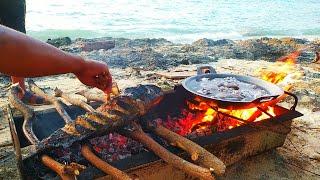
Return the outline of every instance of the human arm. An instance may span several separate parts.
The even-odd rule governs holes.
[[[111,77],[107,65],[101,62],[90,60],[85,60],[79,56],[76,56],[62,51],[48,44],[32,38],[9,28],[0,25],[0,72],[9,75],[19,77],[35,77],[60,74],[69,73],[74,73],[82,83],[90,86],[94,86],[104,90],[106,90],[111,87]],[[97,76],[103,77],[105,82],[97,82]]]

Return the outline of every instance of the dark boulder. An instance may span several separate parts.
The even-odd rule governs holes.
[[[52,45],[56,47],[64,46],[69,45],[72,43],[71,39],[68,37],[60,37],[62,38],[49,39],[46,41],[47,43]]]

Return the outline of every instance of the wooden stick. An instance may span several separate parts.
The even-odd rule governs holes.
[[[112,96],[118,96],[120,93],[120,91],[118,87],[117,83],[113,82],[112,84],[112,88],[110,94],[103,94],[105,93],[98,94],[90,93],[88,89],[86,90],[82,90],[82,91],[75,93],[83,96],[88,100],[86,101],[94,101],[106,103],[110,98]]]
[[[225,171],[226,167],[224,163],[222,161],[202,147],[190,140],[173,132],[166,128],[161,125],[156,125],[156,127],[152,129],[156,134],[162,137],[168,141],[173,145],[178,147],[184,150],[190,154],[191,155],[191,159],[206,168],[213,171],[215,174],[219,175],[223,175]]]
[[[64,120],[66,124],[68,124],[72,122],[72,120],[68,114],[64,109],[58,99],[53,96],[47,94],[40,88],[35,84],[33,80],[29,80],[28,82],[30,90],[32,91],[39,96],[43,98],[47,101],[53,104],[57,111],[63,119]]]
[[[65,93],[61,90],[57,88],[55,90],[55,96],[57,97],[61,97],[67,101],[72,104],[80,107],[84,109],[85,111],[90,112],[94,112],[95,110],[89,105],[83,101],[79,99],[71,97],[71,96]]]
[[[105,103],[108,101],[109,97],[107,95],[101,94],[95,94],[91,93],[87,90],[85,90],[75,93],[83,96],[87,99],[88,103],[90,101],[95,101]]]
[[[76,175],[80,175],[80,171],[84,170],[85,167],[81,165],[74,163],[69,164],[71,165],[64,165],[56,161],[47,155],[44,155],[40,157],[43,164],[55,172],[60,176],[62,180],[74,180],[76,179]]]
[[[20,111],[23,115],[24,119],[23,126],[22,125],[23,132],[28,141],[32,144],[36,144],[40,142],[39,141],[32,129],[32,120],[34,116],[34,114],[33,109],[25,104],[19,99],[17,94],[23,92],[18,84],[15,85],[13,85],[10,90],[8,96],[10,104]]]
[[[134,129],[132,131],[123,129],[119,132],[134,139],[143,144],[149,149],[151,150],[158,156],[166,162],[183,171],[193,176],[198,177],[204,179],[215,179],[212,175],[209,169],[198,166],[187,161],[170,152],[155,141],[150,137],[144,133],[139,124],[134,123],[132,124]]]
[[[89,146],[85,145],[83,145],[81,149],[81,152],[84,157],[92,164],[105,173],[110,175],[114,178],[120,180],[131,180],[132,178],[124,172],[112,166],[98,157],[91,151]]]

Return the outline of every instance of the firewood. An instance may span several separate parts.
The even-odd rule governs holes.
[[[22,127],[24,134],[29,142],[32,144],[37,144],[39,141],[32,129],[32,119],[34,116],[34,114],[33,109],[25,104],[19,99],[17,94],[21,92],[22,92],[18,84],[12,86],[9,92],[9,94],[8,96],[10,104],[20,111],[23,115],[24,119],[23,125]]]
[[[158,135],[163,136],[165,137],[163,138],[169,138],[169,141],[174,143],[191,154],[193,158],[193,160],[197,160],[198,163],[214,171],[215,174],[221,175],[224,173],[225,169],[225,165],[216,157],[212,154],[207,151],[200,146],[185,138],[167,129],[162,126],[159,126],[159,128],[156,128],[155,131]],[[65,99],[72,104],[77,105],[77,99],[70,97],[69,97]],[[89,109],[82,106],[80,106],[88,112],[94,112]],[[154,144],[155,142],[158,146],[158,150],[160,146],[163,150],[168,151],[154,141]],[[89,104],[83,103],[87,105],[83,106],[86,107]],[[147,136],[149,140],[153,140]],[[96,165],[94,165],[99,168],[101,167]],[[171,155],[175,156],[172,152]],[[136,140],[140,141],[140,138]],[[200,153],[200,158],[198,159],[199,155]],[[196,166],[190,163],[188,163],[194,166]],[[114,168],[112,166],[108,165],[112,168]],[[201,169],[204,170],[208,170],[206,169]],[[141,131],[143,133],[142,128]],[[155,149],[149,148],[153,150]],[[105,172],[109,174],[111,173]],[[179,157],[176,156],[178,159]],[[184,159],[179,158],[182,160]],[[101,161],[104,163],[106,162]],[[169,153],[171,152],[166,152]],[[202,167],[197,167],[200,168]],[[209,173],[210,175],[210,170]]]
[[[42,89],[35,84],[33,80],[29,80],[28,82],[30,90],[32,91],[37,95],[43,98],[47,101],[54,105],[57,111],[63,119],[65,122],[67,124],[72,122],[72,120],[68,114],[64,109],[59,101],[56,97],[46,94]]]
[[[131,180],[132,178],[124,172],[112,166],[106,162],[101,159],[97,156],[91,151],[89,146],[85,145],[83,145],[81,149],[81,152],[84,157],[92,164],[105,173],[110,175],[114,178],[120,180]]]
[[[57,97],[61,97],[70,103],[74,105],[78,106],[82,108],[88,112],[94,112],[95,110],[89,105],[83,101],[79,99],[71,97],[71,96],[63,92],[60,89],[56,88],[55,91],[55,96]]]
[[[170,152],[159,144],[146,134],[145,134],[140,126],[141,125],[135,124],[137,123],[132,123],[133,128],[131,129],[133,130],[124,129],[120,130],[120,133],[132,138],[140,142],[155,153],[158,156],[166,162],[183,171],[193,176],[198,177],[204,179],[215,179],[212,175],[209,169],[198,166],[187,161]]]
[[[219,175],[223,175],[225,171],[226,167],[224,163],[222,161],[202,147],[190,140],[173,132],[166,128],[161,125],[156,125],[152,130],[158,135],[162,137],[168,141],[173,145],[178,147],[184,150],[190,154],[191,155],[191,159],[193,160],[204,167],[209,169],[213,171],[215,174]]]
[[[62,180],[72,180],[76,179],[76,176],[80,174],[81,171],[85,169],[86,168],[82,165],[76,163],[72,163],[69,165],[64,165],[56,161],[47,155],[42,155],[41,158],[42,163],[49,168],[55,172],[60,176]]]

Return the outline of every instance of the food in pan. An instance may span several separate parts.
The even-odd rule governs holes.
[[[260,87],[256,85],[249,83],[237,80],[235,77],[227,77],[225,78],[201,78],[199,81],[199,89],[196,91],[199,93],[210,98],[229,101],[252,101],[260,97],[270,95],[267,91]]]

